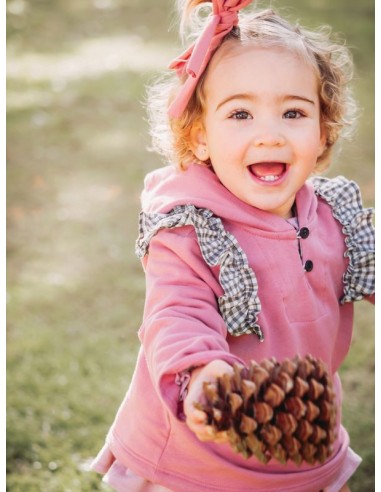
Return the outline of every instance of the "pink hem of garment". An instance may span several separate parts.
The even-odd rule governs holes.
[[[334,482],[324,489],[324,492],[337,492],[347,483],[350,478],[354,473],[360,464],[362,460],[360,456],[355,453],[351,448],[348,448],[347,455],[340,472]]]
[[[118,492],[171,492],[171,490],[163,486],[151,482],[135,474],[131,470],[127,468],[117,460],[107,444],[106,443],[91,465],[91,470],[104,474],[103,481],[112,487]],[[347,455],[342,467],[334,482],[325,488],[323,492],[338,492],[348,481],[360,464],[362,460],[351,448],[348,448]]]

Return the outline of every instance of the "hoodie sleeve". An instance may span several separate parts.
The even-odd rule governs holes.
[[[175,382],[176,374],[191,367],[204,365],[215,359],[221,359],[231,364],[242,361],[230,353],[227,341],[227,327],[219,311],[217,299],[223,291],[218,281],[218,273],[208,266],[202,257],[194,229],[188,225],[179,229],[161,230],[150,242],[149,254],[145,256],[143,261],[146,275],[146,299],[143,323],[139,333],[152,381],[158,392],[173,413],[176,414],[179,389]]]

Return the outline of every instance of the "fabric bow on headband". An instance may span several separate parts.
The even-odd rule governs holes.
[[[169,68],[177,71],[177,75],[181,76],[185,73],[187,78],[176,97],[168,109],[169,116],[173,118],[179,118],[185,109],[194,91],[196,86],[208,63],[213,53],[221,43],[223,38],[238,24],[238,11],[252,2],[252,0],[213,0],[213,16],[196,42],[189,47],[186,51],[170,63]]]

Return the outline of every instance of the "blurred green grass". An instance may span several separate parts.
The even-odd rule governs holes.
[[[173,2],[168,0],[140,2],[136,0],[7,0],[8,71],[7,94],[7,233],[7,348],[7,491],[58,492],[107,490],[96,474],[86,472],[89,458],[97,452],[131,377],[138,347],[136,332],[140,324],[144,295],[144,280],[139,262],[134,256],[140,190],[145,173],[161,164],[158,157],[145,151],[149,143],[142,105],[145,84],[176,52],[176,30],[173,26]],[[311,27],[328,22],[346,38],[353,51],[357,68],[355,85],[357,97],[363,110],[356,139],[346,145],[329,175],[344,174],[361,184],[365,203],[372,206],[374,199],[374,46],[374,5],[372,1],[318,0],[292,0],[274,5],[285,9],[294,18]],[[358,303],[352,349],[341,371],[345,391],[344,418],[354,449],[365,459],[350,484],[353,492],[374,491],[374,311],[367,303]]]

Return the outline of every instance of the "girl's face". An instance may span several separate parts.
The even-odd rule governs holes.
[[[285,218],[290,217],[296,194],[314,169],[319,155],[324,151],[325,137],[321,127],[317,79],[312,67],[296,55],[283,48],[266,48],[227,42],[214,56],[209,66],[204,86],[206,105],[202,123],[192,129],[192,145],[195,155],[201,160],[210,159],[214,171],[224,186],[240,199],[250,205]]]

